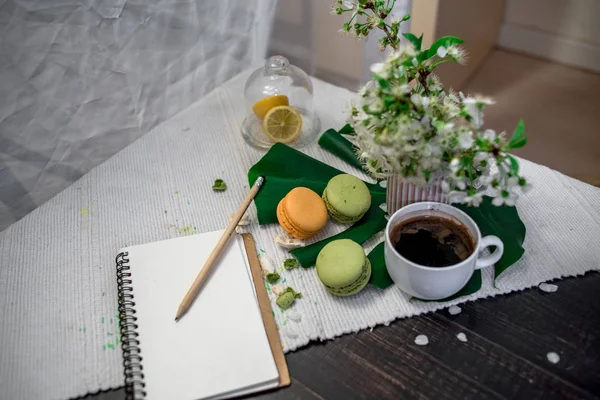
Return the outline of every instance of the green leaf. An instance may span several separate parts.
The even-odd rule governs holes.
[[[502,257],[495,265],[495,278],[519,260],[525,251],[522,246],[525,239],[526,232],[526,228],[521,220],[515,207],[503,206],[497,207],[492,204],[492,198],[486,195],[479,207],[470,207],[460,204],[454,204],[454,206],[462,210],[474,219],[480,229],[483,236],[490,235],[494,235],[500,238],[504,245],[504,252]]]
[[[436,40],[432,45],[427,52],[427,59],[429,59],[436,55],[438,48],[442,46],[447,47],[464,43],[464,40],[454,36],[445,36]]]
[[[321,135],[317,143],[326,150],[332,153],[347,163],[359,169],[363,169],[363,164],[356,158],[356,149],[350,141],[349,141],[333,129],[329,129]]]
[[[420,36],[422,37],[415,37],[417,36],[411,33],[403,33],[403,36],[413,44],[415,48],[419,51],[421,50],[422,43],[422,39],[423,35]]]
[[[524,139],[525,128],[524,121],[520,120],[517,126],[514,131],[513,135],[510,140],[508,144],[509,148],[514,148],[512,144],[518,143],[523,137]]]
[[[327,244],[332,241],[340,239],[350,239],[361,244],[378,232],[384,229],[387,223],[384,212],[376,204],[372,204],[370,208],[362,219],[353,225],[348,229],[331,237],[308,246],[292,250],[291,253],[297,258],[302,267],[306,268],[314,266],[318,255],[322,248]]]
[[[373,74],[373,78],[377,81],[382,89],[387,89],[389,86],[389,82],[380,76],[376,74]]]
[[[339,133],[342,134],[350,135],[354,135],[356,134],[353,127],[349,124],[347,124],[339,130]]]
[[[335,176],[343,173],[343,172],[281,143],[276,143],[271,148],[248,172],[249,182],[251,186],[261,174],[267,179],[255,198],[259,225],[277,222],[276,208],[280,200],[292,189],[299,186],[306,187],[321,195],[329,180]],[[386,201],[385,189],[376,184],[366,183],[372,195],[372,203],[378,206]]]
[[[384,254],[385,242],[382,242],[377,245],[367,256],[371,264],[372,269],[372,273],[370,278],[369,283],[381,289],[384,289],[390,286],[394,283],[387,271]]]
[[[514,175],[518,175],[519,170],[519,166],[518,162],[512,155],[508,155],[508,158],[510,162],[512,170],[514,174]]]
[[[522,137],[517,141],[513,142],[512,140],[507,145],[509,149],[514,149],[521,148],[525,146],[527,142],[527,137]]]
[[[481,270],[475,270],[471,278],[460,291],[453,295],[443,299],[439,300],[426,300],[413,297],[413,299],[425,302],[445,302],[449,301],[465,296],[475,293],[481,288],[482,284],[482,279]]]

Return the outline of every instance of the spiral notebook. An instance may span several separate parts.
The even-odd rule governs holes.
[[[175,310],[224,231],[215,231],[121,249],[117,258],[117,277],[126,391],[128,398],[183,400],[229,398],[288,385],[290,381],[288,371],[266,291],[262,279],[254,242],[250,234],[234,235],[220,257],[210,277],[187,314],[179,322],[174,321]]]

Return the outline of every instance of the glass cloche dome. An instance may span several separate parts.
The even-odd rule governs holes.
[[[241,130],[244,139],[252,146],[268,149],[276,142],[281,142],[295,148],[301,148],[313,142],[319,133],[320,127],[320,121],[313,108],[313,87],[310,78],[304,71],[297,67],[289,64],[288,60],[282,56],[272,56],[266,60],[264,67],[253,72],[246,83],[245,90],[245,100],[247,115],[243,122]]]

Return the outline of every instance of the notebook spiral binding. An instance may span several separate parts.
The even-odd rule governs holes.
[[[138,400],[142,399],[146,396],[144,380],[143,368],[141,363],[142,359],[140,350],[137,329],[138,328],[135,306],[130,269],[128,256],[128,252],[120,252],[116,258],[117,281],[118,295],[118,307],[121,326],[120,328],[124,370],[126,399],[133,399]]]

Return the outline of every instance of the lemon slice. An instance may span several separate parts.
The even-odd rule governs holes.
[[[259,119],[263,120],[268,111],[275,107],[285,105],[285,106],[289,105],[289,101],[287,95],[276,95],[264,98],[258,101],[253,105],[252,109]]]
[[[273,108],[267,112],[263,121],[263,128],[266,135],[270,140],[274,142],[289,143],[299,136],[302,126],[302,119],[300,113],[294,108],[290,106],[282,105]]]

